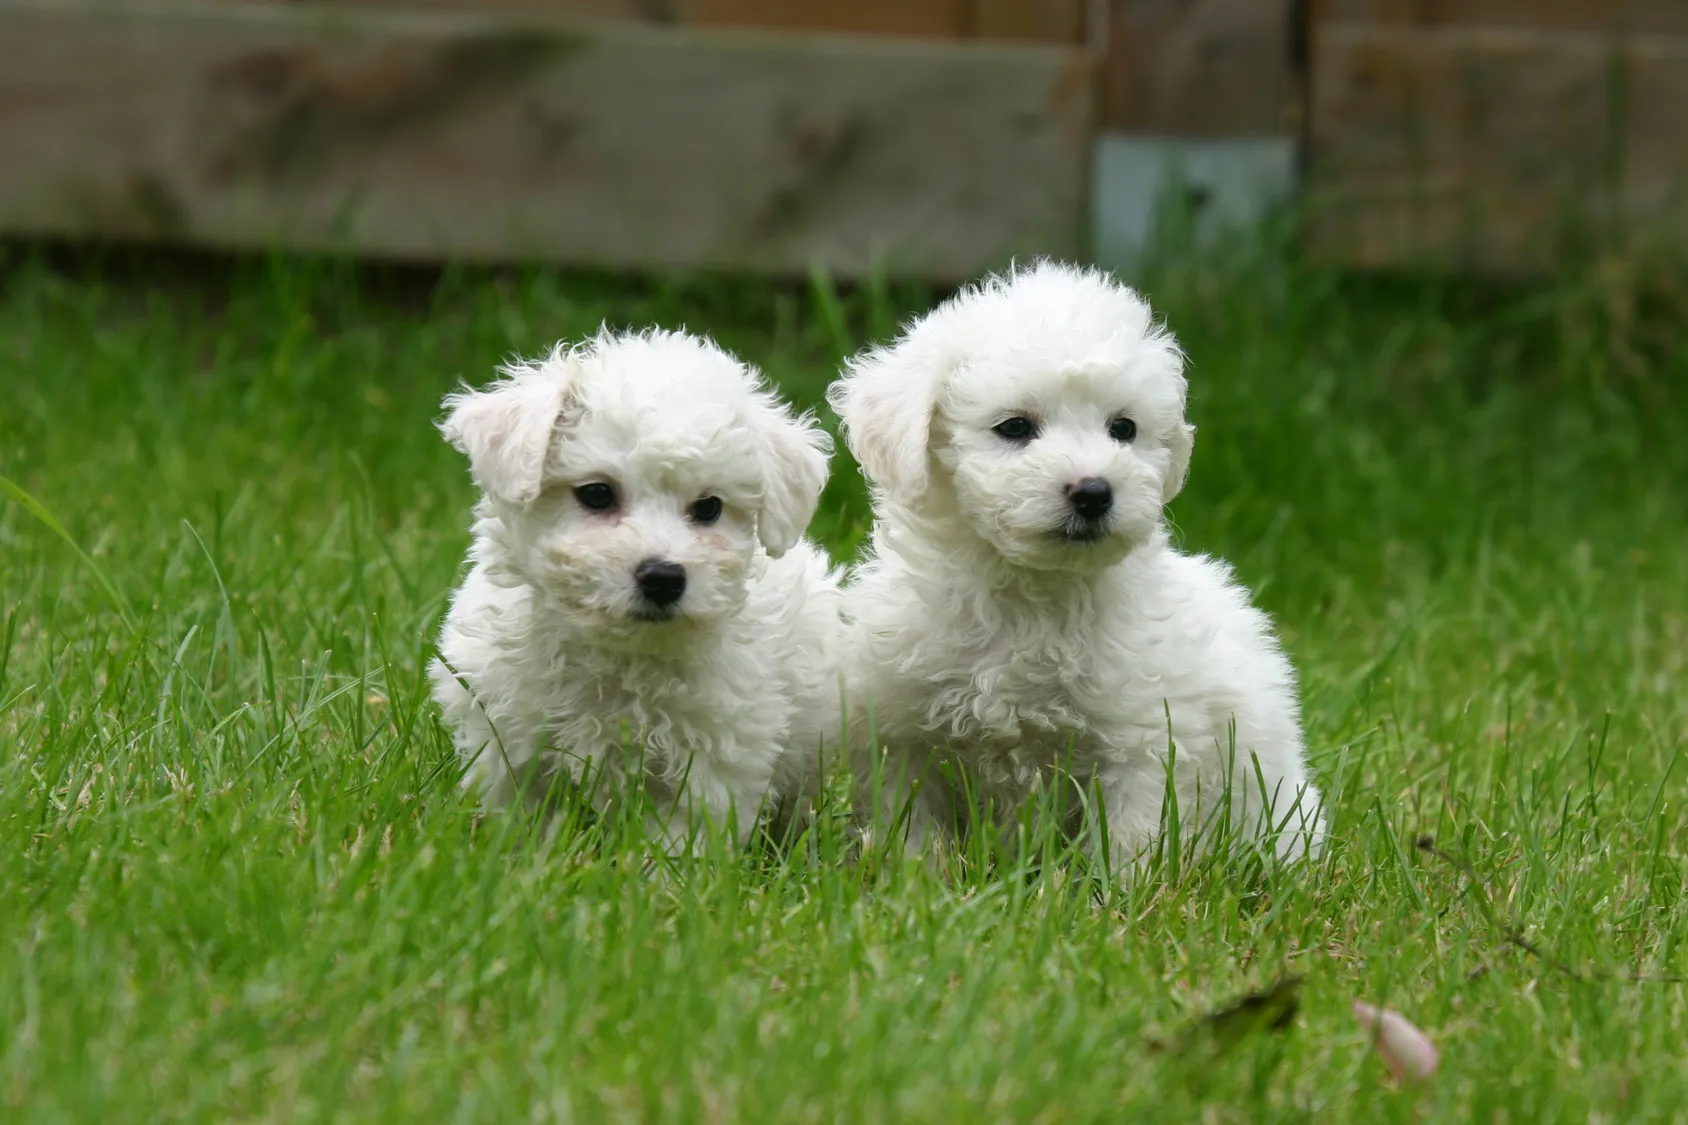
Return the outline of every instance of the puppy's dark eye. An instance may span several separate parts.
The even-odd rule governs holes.
[[[616,502],[615,490],[610,484],[598,482],[578,486],[574,491],[575,498],[585,508],[595,511],[604,511],[613,507]]]
[[[1018,443],[1030,441],[1037,436],[1037,426],[1028,418],[1017,416],[1008,419],[992,427],[995,433],[1006,440]]]
[[[717,497],[703,497],[694,502],[689,509],[689,516],[697,523],[707,525],[712,524],[719,519],[723,511],[723,502]]]
[[[1137,431],[1137,426],[1131,418],[1115,418],[1109,425],[1109,434],[1112,439],[1122,444],[1131,442],[1135,438]]]

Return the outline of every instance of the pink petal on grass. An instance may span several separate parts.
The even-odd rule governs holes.
[[[1352,1005],[1353,1014],[1357,1021],[1372,1034],[1374,1046],[1392,1074],[1398,1081],[1408,1079],[1429,1079],[1438,1067],[1439,1054],[1429,1039],[1422,1031],[1396,1012],[1377,1008],[1355,999]]]

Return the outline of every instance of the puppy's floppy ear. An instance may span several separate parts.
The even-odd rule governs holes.
[[[907,336],[892,346],[873,348],[848,360],[845,375],[828,390],[828,400],[843,422],[849,448],[869,480],[903,503],[914,503],[929,485],[929,442],[941,359],[927,342]]]
[[[1162,504],[1168,504],[1180,493],[1185,483],[1190,465],[1196,428],[1185,420],[1188,401],[1188,384],[1184,373],[1185,357],[1169,332],[1161,327],[1151,329],[1147,341],[1159,354],[1164,369],[1161,377],[1168,380],[1176,393],[1176,412],[1167,431],[1164,442],[1169,454],[1168,468],[1162,482]]]
[[[564,405],[565,381],[555,372],[526,370],[481,390],[467,390],[449,395],[443,402],[449,413],[438,426],[447,440],[469,459],[472,478],[484,493],[508,503],[526,505],[537,499],[541,489],[544,465],[551,437]]]
[[[799,542],[812,518],[828,476],[832,441],[809,414],[795,418],[782,404],[769,400],[764,407],[761,426],[764,493],[757,521],[758,536],[769,556],[779,558]]]
[[[1162,504],[1170,503],[1182,489],[1186,479],[1192,455],[1195,427],[1183,421],[1176,422],[1167,438],[1167,447],[1171,455],[1169,468],[1162,484]]]

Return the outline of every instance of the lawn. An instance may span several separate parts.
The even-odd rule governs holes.
[[[395,274],[321,262],[50,258],[14,250],[0,266],[0,471],[40,505],[0,495],[0,1113],[13,1121],[301,1120],[392,1121],[1566,1121],[1668,1119],[1688,1103],[1688,989],[1685,910],[1688,701],[1688,301],[1614,266],[1550,285],[1503,288],[1335,274],[1278,254],[1220,254],[1137,278],[1188,349],[1198,437],[1191,481],[1173,511],[1185,547],[1227,556],[1277,621],[1301,672],[1313,768],[1334,814],[1328,854],[1310,867],[1264,874],[1237,863],[1161,864],[1150,878],[1106,892],[1061,863],[959,868],[949,879],[873,855],[852,863],[827,827],[788,859],[753,851],[651,868],[623,825],[568,831],[549,844],[520,816],[481,817],[465,797],[423,683],[430,638],[466,546],[468,474],[431,426],[445,390],[604,321],[707,329],[815,406],[841,352],[888,333],[932,294],[691,279],[660,283],[564,274]],[[1349,1012],[1354,998],[1398,1009],[1434,1037],[1443,1061],[1433,1082],[1395,1085]],[[814,533],[847,560],[865,531],[864,492],[842,453]],[[1202,1017],[1294,976],[1301,1009],[1288,1027],[1203,1031]]]

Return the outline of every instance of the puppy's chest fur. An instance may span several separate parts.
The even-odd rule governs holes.
[[[1109,658],[1094,612],[1087,604],[1053,616],[1040,609],[990,604],[987,612],[953,618],[949,627],[913,637],[911,647],[890,665],[899,669],[891,694],[903,696],[905,705],[884,716],[897,735],[948,744],[962,751],[988,784],[1022,788],[1056,764],[1086,772],[1104,746],[1098,735],[1098,718],[1109,711],[1109,685],[1118,688],[1129,673],[1125,667],[1103,667]]]
[[[760,775],[772,770],[796,708],[778,652],[752,643],[742,622],[730,621],[686,637],[679,634],[648,652],[624,651],[598,642],[590,630],[556,614],[536,613],[531,592],[520,589],[497,591],[477,612],[455,621],[442,646],[471,683],[494,728],[509,735],[505,750],[517,767],[530,753],[560,752],[575,772],[583,762],[619,772],[627,763],[625,755],[639,754],[645,774],[674,781],[685,775],[695,757],[731,771]]]
[[[545,710],[551,748],[591,759],[637,747],[647,773],[678,781],[695,755],[740,768],[771,769],[781,741],[792,719],[792,705],[783,692],[768,691],[766,685],[779,680],[779,669],[753,651],[714,639],[682,660],[645,660],[580,644],[568,646],[550,675]],[[759,692],[745,692],[746,681],[763,684]]]

